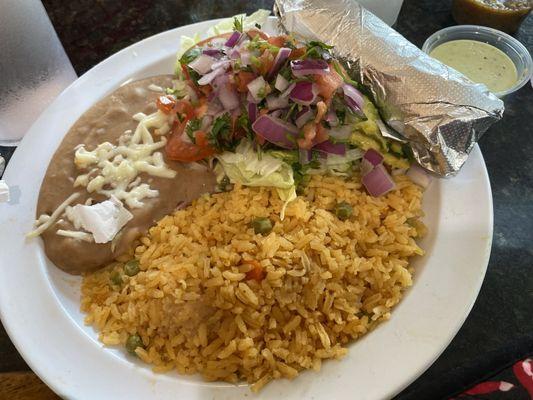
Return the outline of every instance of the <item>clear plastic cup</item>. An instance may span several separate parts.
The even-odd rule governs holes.
[[[428,54],[439,45],[454,40],[474,40],[486,43],[495,47],[504,52],[513,62],[516,68],[518,77],[517,81],[514,86],[505,91],[493,93],[500,98],[503,98],[524,86],[532,78],[533,62],[530,54],[526,47],[513,37],[505,33],[492,28],[474,25],[459,25],[440,30],[429,37],[425,42],[422,48],[423,51]]]
[[[381,19],[390,26],[394,25],[397,20],[400,11],[404,0],[358,0],[359,3],[365,8]]]
[[[62,90],[77,78],[76,74],[61,44],[40,0],[0,0],[0,146],[16,146],[20,140],[39,115]]]

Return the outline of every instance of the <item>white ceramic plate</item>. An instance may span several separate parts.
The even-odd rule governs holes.
[[[138,360],[117,349],[103,348],[92,328],[84,326],[79,307],[79,279],[61,272],[46,259],[41,240],[24,240],[24,234],[31,230],[40,185],[50,159],[68,129],[91,105],[126,81],[171,72],[180,36],[206,31],[215,21],[207,21],[161,33],[123,50],[99,64],[77,80],[54,101],[30,129],[8,166],[5,177],[13,192],[12,202],[0,205],[0,315],[4,325],[17,348],[33,370],[57,393],[67,399],[234,399],[254,397],[246,385],[235,386],[223,383],[204,383],[197,377],[181,376],[174,372],[163,375],[155,374]],[[486,169],[477,145],[460,174],[453,179],[434,181],[425,195],[424,203],[430,234],[421,242],[428,255],[415,261],[417,270],[414,285],[395,309],[390,320],[351,346],[348,354],[342,361],[328,361],[319,373],[305,372],[292,382],[281,380],[267,385],[260,395],[261,399],[387,399],[399,392],[427,369],[445,348],[462,325],[475,300],[483,280],[490,253],[493,221],[491,191]]]

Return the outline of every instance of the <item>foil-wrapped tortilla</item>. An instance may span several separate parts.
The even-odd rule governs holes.
[[[417,161],[424,167],[442,177],[454,176],[460,169],[474,145],[488,128],[502,117],[504,109],[503,102],[487,90],[485,86],[473,83],[463,75],[430,57],[360,5],[354,0],[276,0],[274,10],[280,20],[282,29],[306,40],[318,40],[334,46],[333,52],[345,65],[352,77],[358,79],[371,96],[380,110],[381,115],[388,126],[381,131],[386,136],[408,142]]]

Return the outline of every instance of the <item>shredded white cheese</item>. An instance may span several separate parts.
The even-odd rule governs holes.
[[[74,187],[83,186],[90,193],[96,193],[103,194],[109,197],[114,196],[125,203],[130,208],[142,207],[144,199],[158,196],[158,191],[151,189],[149,185],[141,182],[138,175],[143,172],[149,175],[165,178],[175,178],[176,172],[166,166],[161,151],[156,151],[166,146],[166,138],[162,137],[159,141],[155,142],[149,129],[154,129],[159,134],[163,134],[169,131],[172,123],[171,117],[160,111],[147,115],[139,113],[133,117],[140,120],[134,133],[122,140],[116,145],[106,142],[100,144],[94,149],[90,151],[83,146],[79,147],[75,153],[75,163],[78,168],[83,170],[92,169],[86,173],[78,175],[74,182]]]
[[[50,219],[50,216],[46,214],[43,214],[35,221],[34,226],[36,227],[42,224]]]
[[[164,89],[160,86],[154,84],[150,84],[148,87],[149,90],[156,92],[164,92]]]
[[[80,204],[75,205],[70,212],[74,225],[79,225],[85,230],[91,233],[96,243],[106,243],[112,240],[125,224],[133,218],[133,216],[116,197],[112,196],[109,200],[89,206]]]
[[[38,236],[48,229],[54,223],[55,223],[58,218],[62,215],[66,208],[68,206],[80,196],[80,193],[73,193],[62,203],[59,205],[49,218],[44,218],[47,219],[34,230],[30,232],[25,236],[28,238],[34,238]],[[37,221],[41,220],[42,216],[40,216]]]
[[[112,240],[124,225],[134,216],[123,207],[123,200],[130,209],[143,207],[143,199],[156,197],[159,193],[141,180],[139,174],[144,173],[157,177],[174,178],[177,173],[166,166],[161,152],[157,151],[166,145],[166,138],[162,137],[159,141],[155,142],[150,129],[155,136],[163,135],[170,131],[174,118],[160,111],[151,114],[137,113],[132,117],[139,122],[134,132],[127,130],[119,139],[117,145],[107,142],[101,143],[92,150],[87,150],[84,144],[76,145],[74,160],[75,164],[83,173],[77,176],[73,183],[74,187],[85,187],[87,192],[103,194],[111,199],[91,206],[93,199],[88,199],[85,205],[79,204],[73,207],[69,206],[80,196],[80,192],[70,195],[50,216],[43,214],[35,221],[35,229],[26,235],[29,238],[37,237],[58,221],[63,214],[69,219],[77,230],[82,228],[89,232],[69,230],[57,230],[59,235],[87,241],[93,240],[97,243],[104,243]]]
[[[133,115],[132,118],[137,121],[140,122],[147,117],[145,113],[140,112]]]
[[[55,232],[59,235],[87,242],[94,242],[94,240],[93,236],[89,233],[81,231],[63,230],[60,229]]]

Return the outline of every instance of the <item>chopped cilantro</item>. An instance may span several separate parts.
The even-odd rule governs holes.
[[[193,61],[202,53],[202,49],[199,47],[195,46],[186,51],[179,60],[182,65],[187,65]]]
[[[310,47],[318,47],[325,50],[330,50],[334,48],[334,46],[332,45],[328,45],[322,42],[318,41],[310,41],[307,46]]]
[[[185,128],[185,131],[187,135],[190,139],[192,143],[196,144],[196,140],[194,134],[194,133],[200,129],[201,123],[200,119],[195,118],[190,120],[187,124]]]
[[[256,68],[260,68],[261,66],[261,62],[256,56],[252,55],[250,57],[250,61],[253,67],[254,66]]]
[[[215,119],[210,133],[208,137],[209,143],[215,148],[220,151],[229,150],[234,150],[238,143],[240,141],[235,139],[232,130],[232,122],[231,117],[227,112],[221,116]]]
[[[242,16],[240,19],[234,16],[234,22],[233,27],[234,31],[243,32],[243,24],[244,20]]]
[[[246,136],[251,140],[253,139],[253,133],[250,120],[247,111],[243,109],[240,116],[238,118],[236,123],[237,127],[241,128],[246,132]]]
[[[192,68],[186,67],[188,69],[189,75],[191,79],[195,85],[198,85],[198,80],[200,79],[200,75],[194,70]]]
[[[258,90],[257,95],[259,98],[263,98],[266,97],[266,89],[267,88],[263,87]]]
[[[311,169],[316,169],[320,167],[320,162],[318,159],[318,154],[315,150],[312,153],[312,160],[308,163],[304,165],[300,164],[299,162],[295,162],[291,164],[293,171],[293,175],[295,183],[297,189],[297,194],[302,194],[304,189],[309,182],[311,176],[307,173]]]
[[[359,86],[359,84],[355,81],[351,79],[348,75],[344,73],[338,61],[334,61],[333,64],[333,66],[335,70],[342,78],[345,82],[350,84],[356,87],[357,89]]]
[[[297,103],[293,103],[289,109],[284,117],[284,120],[287,121],[288,121],[294,111],[297,107],[298,105]]]
[[[223,192],[228,191],[228,187],[230,184],[231,183],[229,177],[226,175],[224,175],[224,176],[221,180],[218,185],[218,189]]]
[[[285,78],[288,81],[292,80],[292,72],[290,66],[286,65],[279,71],[279,74]]]
[[[307,49],[306,53],[302,57],[302,59],[311,58],[317,58],[315,59],[321,58],[327,60],[332,58],[330,51],[333,47],[318,41],[311,41],[306,44]]]

